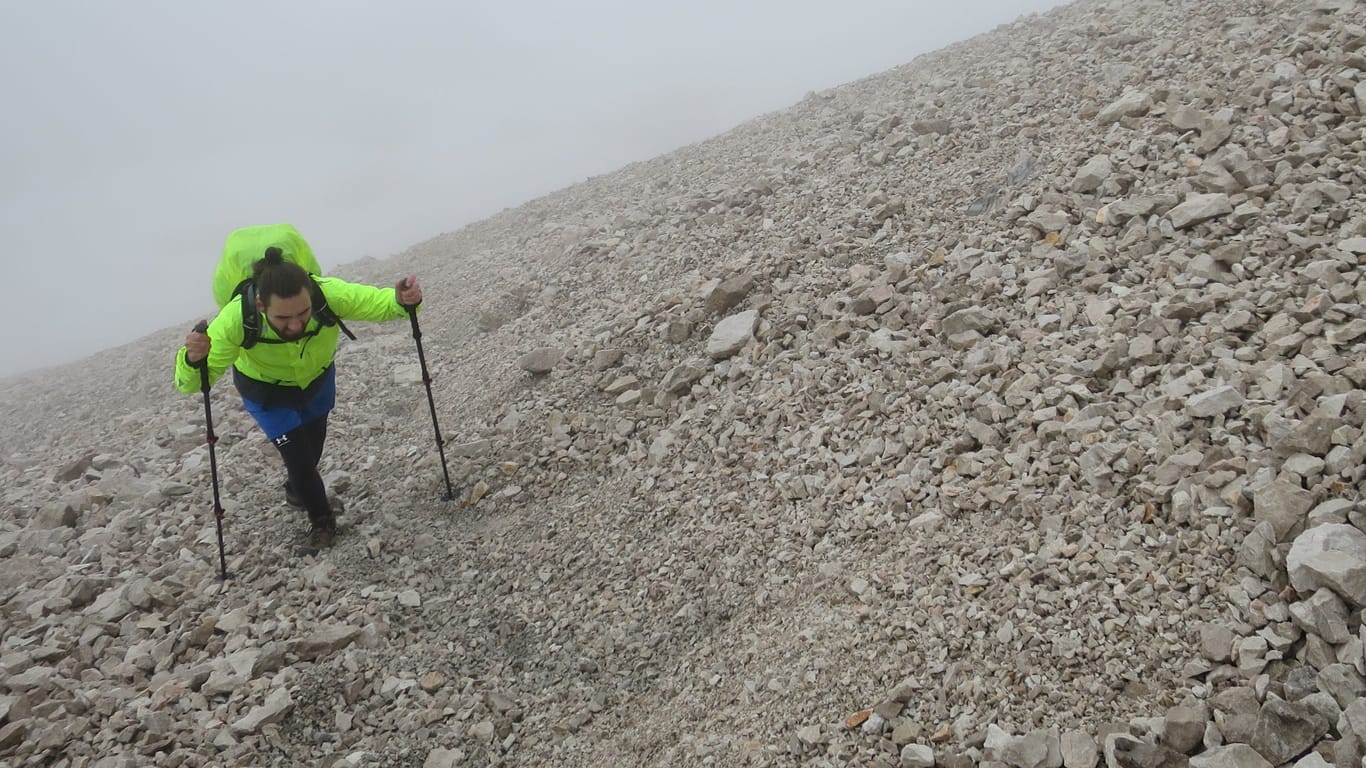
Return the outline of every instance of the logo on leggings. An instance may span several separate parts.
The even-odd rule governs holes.
[[[279,437],[273,439],[273,443],[278,447],[282,447],[290,443],[288,433],[280,435]]]

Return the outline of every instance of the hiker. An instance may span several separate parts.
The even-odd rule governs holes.
[[[313,277],[277,246],[269,246],[253,265],[248,287],[243,280],[213,320],[189,333],[176,358],[175,386],[186,394],[201,392],[201,367],[207,365],[210,384],[231,367],[233,379],[246,409],[278,450],[286,468],[285,494],[287,503],[306,510],[310,521],[309,547],[330,547],[336,534],[336,518],[317,468],[326,438],[327,418],[335,403],[335,357],[341,320],[385,321],[403,318],[423,300],[422,292],[415,275],[406,276],[392,288],[379,288],[326,277]],[[255,313],[241,302],[255,300]]]

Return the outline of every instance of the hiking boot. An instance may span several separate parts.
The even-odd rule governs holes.
[[[337,528],[334,519],[320,522],[314,522],[309,534],[308,543],[309,548],[316,550],[326,549],[332,546],[337,534]]]
[[[297,508],[304,508],[304,503],[301,497],[294,493],[288,481],[284,482],[285,499],[288,505]]]
[[[302,498],[295,493],[288,482],[283,483],[286,503],[292,507],[301,509],[305,506]],[[334,515],[339,515],[343,513],[345,509],[344,502],[338,497],[328,493],[328,500]]]

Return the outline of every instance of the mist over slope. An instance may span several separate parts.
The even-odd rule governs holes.
[[[212,395],[233,582],[218,584],[201,400],[172,392],[169,366],[184,329],[172,329],[80,364],[7,380],[1,390],[0,754],[21,764],[75,765],[966,765],[990,761],[1018,767],[1176,764],[1285,765],[1311,752],[1337,766],[1361,761],[1366,684],[1361,631],[1366,535],[1362,533],[1363,297],[1366,9],[1354,2],[1078,2],[803,100],[713,139],[563,190],[386,259],[343,265],[337,275],[384,285],[413,270],[424,280],[423,339],[459,502],[447,504],[412,338],[404,323],[361,326],[339,354],[339,397],[322,472],[348,505],[339,545],[315,560],[290,557],[305,522],[280,499],[278,460],[226,386]]]

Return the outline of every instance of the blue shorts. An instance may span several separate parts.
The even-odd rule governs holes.
[[[335,367],[331,367],[323,375],[323,380],[315,393],[299,407],[269,407],[245,397],[243,403],[246,409],[253,417],[269,439],[273,441],[277,438],[300,426],[325,416],[334,408],[336,391],[335,380]]]

